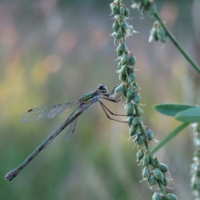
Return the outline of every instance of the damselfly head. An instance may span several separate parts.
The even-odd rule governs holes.
[[[100,84],[99,86],[98,84],[98,90],[102,93],[107,93],[108,92],[107,88],[104,84]]]

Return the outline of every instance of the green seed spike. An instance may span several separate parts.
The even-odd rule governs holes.
[[[123,52],[124,54],[126,52],[128,48],[127,49],[126,43],[122,42],[120,42],[118,46],[119,50]]]

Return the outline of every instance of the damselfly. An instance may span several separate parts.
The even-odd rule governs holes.
[[[108,112],[113,115],[120,116],[124,116],[126,115],[121,115],[115,114],[108,109],[103,103],[100,99],[104,99],[113,102],[119,102],[120,100],[121,95],[120,95],[115,98],[110,95],[114,93],[112,92],[109,94],[105,85],[102,84],[98,86],[97,90],[94,91],[85,95],[80,99],[76,101],[59,104],[55,105],[51,105],[34,108],[27,111],[22,117],[21,121],[25,123],[30,122],[34,122],[47,118],[52,118],[65,111],[66,111],[74,105],[79,104],[78,108],[72,113],[56,131],[52,134],[41,144],[35,149],[35,151],[26,158],[22,164],[21,164],[16,168],[9,172],[5,175],[5,179],[9,180],[10,181],[17,176],[22,169],[43,149],[64,129],[69,125],[69,128],[67,132],[66,140],[68,141],[73,133],[75,129],[76,121],[77,123],[77,118],[84,112],[92,105],[98,102],[99,102],[104,111],[106,115],[109,119],[117,121],[126,123],[127,122],[115,119],[114,119],[109,116],[107,112]]]

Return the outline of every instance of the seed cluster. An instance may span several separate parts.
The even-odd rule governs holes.
[[[155,41],[162,41],[160,42],[165,43],[167,39],[167,34],[165,30],[157,20],[156,22],[154,22],[153,26],[150,32],[149,42],[150,42],[154,40]]]
[[[133,3],[131,7],[133,8],[137,8],[139,11],[141,15],[149,14],[151,17],[155,15],[156,11],[156,6],[155,8],[154,1],[152,0],[133,0],[134,3]],[[165,43],[167,38],[167,33],[166,31],[161,24],[157,21],[155,21],[152,28],[150,32],[149,41],[150,42],[154,40],[155,41],[162,41],[160,42]]]
[[[132,4],[132,8],[137,8],[139,10],[140,14],[144,15],[145,14],[150,13],[148,14],[153,15],[155,11],[154,1],[152,0],[133,0],[134,3]]]
[[[168,182],[170,178],[169,170],[167,165],[158,161],[157,158],[153,158],[153,156],[149,154],[150,150],[149,144],[151,141],[155,141],[153,131],[143,124],[141,117],[143,111],[139,108],[141,97],[138,85],[136,81],[137,77],[135,73],[136,58],[133,55],[128,49],[126,42],[126,38],[133,34],[135,32],[132,26],[127,23],[127,19],[129,19],[130,13],[129,9],[123,4],[122,5],[122,0],[114,0],[110,5],[111,13],[114,17],[114,22],[112,26],[114,32],[111,34],[114,38],[114,40],[119,40],[116,52],[119,60],[117,70],[121,84],[116,87],[114,91],[115,95],[122,93],[126,101],[125,107],[127,118],[127,123],[129,127],[129,134],[133,141],[137,144],[138,148],[137,157],[137,161],[144,166],[142,173],[143,180],[149,181],[148,182],[150,189],[154,190],[153,200],[175,200],[179,199],[172,193],[166,194],[164,188],[168,186]],[[144,5],[140,3],[145,1],[137,1],[138,5]]]

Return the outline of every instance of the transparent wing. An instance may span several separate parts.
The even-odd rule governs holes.
[[[71,122],[69,127],[67,131],[66,140],[67,142],[69,140],[73,133],[74,132],[77,120],[77,118],[75,119]]]
[[[74,102],[69,102],[60,104],[52,105],[43,106],[35,108],[29,110],[22,116],[21,121],[24,123],[30,122],[34,122],[47,118],[52,118],[61,113],[65,111],[69,108],[73,106],[74,105],[79,103],[79,101],[72,101]]]

